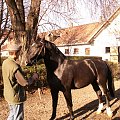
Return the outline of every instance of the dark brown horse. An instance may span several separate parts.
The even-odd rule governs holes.
[[[52,43],[48,41],[38,38],[36,42],[32,44],[32,45],[28,53],[27,60],[28,61],[24,61],[30,63],[28,64],[33,64],[37,61],[38,61],[42,58],[44,59],[45,67],[46,65],[47,75],[47,80],[51,90],[52,100],[52,105],[53,109],[51,118],[49,119],[51,120],[55,119],[56,115],[56,110],[58,98],[58,95],[59,91],[62,91],[66,100],[67,106],[69,110],[70,115],[70,119],[73,120],[74,118],[72,104],[72,100],[71,89],[75,89],[82,88],[90,84],[91,84],[98,97],[99,101],[99,104],[97,112],[98,114],[101,113],[102,107],[103,109],[102,92],[99,86],[100,85],[103,90],[106,100],[107,108],[106,108],[108,116],[112,117],[112,112],[110,108],[109,97],[109,93],[108,95],[109,92],[111,96],[114,97],[113,83],[111,71],[107,63],[102,60],[94,59],[95,60],[90,59],[80,60],[67,60],[65,55]]]

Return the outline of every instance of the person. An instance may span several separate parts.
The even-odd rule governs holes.
[[[24,74],[21,67],[17,62],[18,58],[20,54],[20,52],[21,46],[18,46],[18,45],[14,43],[14,44],[9,45],[8,47],[9,57],[5,60],[3,61],[2,66],[2,73],[4,89],[4,97],[7,102],[9,106],[9,114],[7,120],[23,120],[24,118],[24,105],[23,105],[26,100],[26,89],[25,91],[26,85],[27,87],[30,83],[24,78]],[[32,77],[30,78],[34,80],[34,77]]]

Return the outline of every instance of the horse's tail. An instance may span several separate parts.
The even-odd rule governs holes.
[[[107,63],[108,73],[108,78],[107,76],[108,80],[108,87],[111,97],[115,97],[114,91],[115,91],[114,83],[112,74],[112,70],[110,68],[108,64]]]

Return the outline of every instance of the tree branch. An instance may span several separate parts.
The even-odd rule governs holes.
[[[28,39],[32,40],[30,39],[34,40],[37,34],[37,27],[39,15],[40,8],[41,0],[38,0],[34,1],[36,0],[31,0],[31,4],[29,13],[27,18],[26,29],[28,33],[30,38]]]
[[[11,31],[10,29],[9,31],[4,39],[1,41],[0,46],[1,48],[1,46],[7,39]]]
[[[6,0],[6,3],[8,7],[11,18],[11,19],[13,30],[18,31],[24,31],[25,29],[25,24],[22,22],[19,10],[17,7],[17,5],[15,1],[16,0]],[[20,1],[19,2],[19,7],[22,8],[23,6],[20,7],[21,4],[22,6],[23,3],[20,4],[20,2],[23,2],[22,0]]]

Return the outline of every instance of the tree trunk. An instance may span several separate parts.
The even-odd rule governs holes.
[[[41,0],[31,0],[30,12],[29,13],[27,19],[26,25],[26,29],[28,36],[27,34],[29,41],[30,39],[30,43],[31,42],[36,39],[37,32],[38,28],[38,26],[39,20],[38,22],[40,9]]]
[[[24,53],[29,49],[29,44],[30,46],[31,42],[35,40],[36,38],[38,26],[38,22],[40,9],[41,0],[31,0],[31,3],[29,13],[27,17],[27,19],[25,22],[25,11],[23,3],[23,0],[5,0],[8,8],[9,14],[10,12],[10,17],[13,31],[14,31],[15,36],[14,40],[15,38],[16,43],[18,43],[22,45],[22,50],[21,55],[22,53],[22,58],[24,57],[23,54]]]

